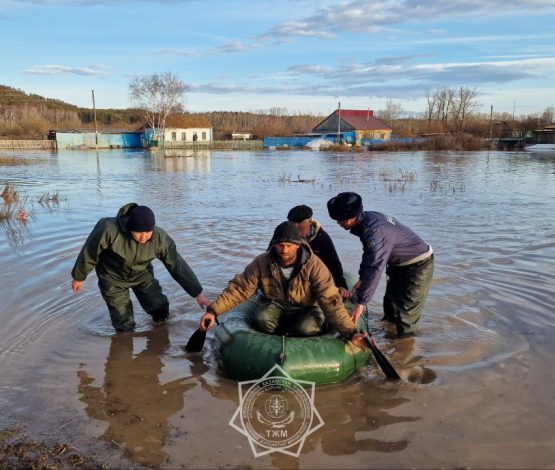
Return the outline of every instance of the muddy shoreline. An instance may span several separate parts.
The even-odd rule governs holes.
[[[107,469],[107,465],[89,456],[82,455],[79,450],[68,442],[58,442],[52,439],[46,440],[38,440],[31,437],[22,425],[8,425],[0,428],[0,470],[32,468],[38,470],[47,470],[62,468],[70,468],[86,470]]]

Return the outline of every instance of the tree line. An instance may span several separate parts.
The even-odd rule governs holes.
[[[554,123],[554,107],[548,107],[542,112],[516,116],[506,113],[480,113],[479,91],[475,88],[460,86],[456,87],[440,87],[425,91],[426,104],[424,110],[419,114],[405,112],[400,101],[388,100],[384,109],[376,110],[375,115],[393,128],[393,134],[400,137],[414,137],[424,134],[471,134],[477,137],[488,137],[491,132],[495,138],[518,130],[524,133]],[[93,109],[79,107],[12,88],[0,85],[0,138],[43,138],[50,129],[94,129]],[[96,109],[97,122],[100,129],[115,129],[138,130],[146,127],[163,128],[165,119],[172,113],[182,113],[184,109],[182,103],[187,87],[179,78],[170,73],[152,75],[135,79],[130,83],[129,90],[134,107],[127,109]],[[214,130],[214,137],[218,140],[231,138],[233,132],[249,133],[258,138],[269,136],[285,136],[309,132],[326,117],[308,113],[292,113],[285,108],[275,107],[269,109],[246,112],[220,111],[197,113],[187,113],[190,117],[209,122]]]
[[[396,136],[403,137],[415,137],[420,135],[449,134],[470,134],[480,138],[493,137],[508,137],[517,134],[525,135],[531,131],[541,128],[554,122],[555,116],[555,109],[551,106],[545,108],[543,112],[515,116],[505,112],[498,112],[488,113],[480,112],[479,92],[476,87],[469,87],[461,86],[452,88],[444,86],[433,89],[429,89],[425,91],[426,103],[424,111],[418,115],[409,115],[403,108],[401,103],[392,100],[388,100],[385,108],[376,112],[376,116],[392,127]]]

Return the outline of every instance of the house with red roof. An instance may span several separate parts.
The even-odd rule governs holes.
[[[322,134],[341,133],[341,140],[349,142],[359,142],[363,139],[374,139],[387,140],[391,138],[392,128],[374,116],[373,110],[361,110],[337,109],[313,129],[313,132]]]

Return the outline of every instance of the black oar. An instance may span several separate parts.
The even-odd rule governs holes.
[[[185,345],[184,350],[189,353],[197,353],[201,351],[204,345],[206,337],[208,324],[209,324],[209,320],[207,318],[205,321],[205,329],[203,330],[200,328],[196,330],[190,338],[187,344]],[[219,324],[216,318],[216,324]]]
[[[393,366],[379,348],[374,339],[370,337],[365,337],[366,340],[372,352],[377,363],[385,375],[389,379],[393,379],[397,380],[401,378]]]

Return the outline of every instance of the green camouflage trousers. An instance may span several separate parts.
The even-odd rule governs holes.
[[[387,277],[387,285],[383,303],[384,315],[383,319],[396,325],[397,331],[397,335],[401,336],[405,333],[411,333],[421,316],[432,279],[434,267],[434,257],[433,254],[425,260],[406,266],[399,267],[389,266],[386,271]]]
[[[147,272],[141,281],[137,283],[129,283],[121,282],[99,278],[98,284],[103,298],[107,305],[110,315],[113,327],[118,331],[132,331],[135,326],[132,303],[130,297],[129,289],[132,289],[140,304],[147,314],[151,315],[154,322],[158,322],[165,321],[169,315],[169,303],[167,298],[163,293],[158,281],[154,277],[152,273]]]
[[[251,320],[253,327],[262,332],[270,334],[287,334],[293,336],[313,336],[319,334],[322,330],[322,326],[324,323],[324,315],[321,309],[317,305],[310,307],[283,305],[277,302],[271,301],[267,301],[261,304],[260,308],[252,313]]]

